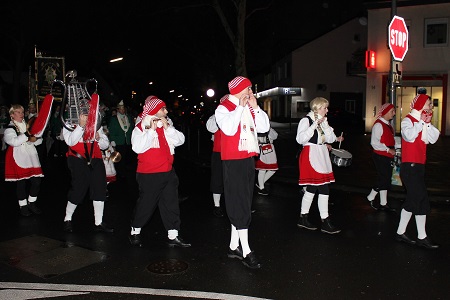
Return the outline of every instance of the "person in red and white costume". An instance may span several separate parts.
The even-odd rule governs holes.
[[[24,109],[22,105],[15,104],[10,107],[9,113],[11,120],[4,132],[4,142],[8,145],[5,156],[5,181],[14,181],[17,183],[16,192],[18,199],[20,209],[20,213],[24,216],[29,216],[33,213],[40,214],[41,210],[37,207],[36,202],[40,187],[42,177],[44,177],[36,148],[35,146],[42,144],[42,138],[38,138],[30,135],[27,131],[27,125],[24,119]],[[30,188],[27,193],[27,183],[30,182]]]
[[[267,114],[259,107],[251,89],[252,85],[250,80],[239,75],[228,83],[230,94],[215,110],[216,121],[222,133],[221,138],[221,154],[223,170],[226,211],[231,224],[231,238],[227,255],[231,258],[239,258],[248,268],[260,268],[261,266],[254,252],[250,248],[248,240],[248,230],[251,220],[251,208],[255,179],[255,167],[254,156],[258,155],[259,149],[257,138],[257,132],[267,132],[270,128],[270,123]]]
[[[131,141],[133,151],[138,154],[138,163],[136,177],[139,187],[139,198],[136,205],[129,238],[131,245],[142,247],[141,229],[150,219],[158,205],[164,226],[168,232],[167,243],[170,247],[188,247],[192,245],[185,242],[179,235],[181,222],[178,195],[179,180],[173,166],[175,147],[183,145],[185,141],[184,134],[168,123],[166,104],[156,96],[149,96],[145,101],[141,117],[133,130]]]
[[[96,122],[88,121],[88,116],[97,115],[98,107],[91,100],[91,107],[89,113],[85,112],[80,114],[79,119],[79,124],[71,131],[66,128],[73,125],[66,124],[63,129],[63,134],[64,140],[69,148],[66,154],[68,167],[71,173],[71,187],[68,193],[68,200],[64,220],[64,232],[73,232],[72,216],[78,205],[82,203],[88,190],[89,192],[89,197],[93,202],[94,213],[95,231],[112,233],[114,230],[106,225],[103,221],[104,203],[107,199],[106,194],[107,189],[105,168],[102,156],[101,149],[105,149],[109,146],[109,142],[108,138],[103,131],[103,126],[96,131]]]
[[[258,170],[257,183],[258,194],[263,195],[267,195],[269,194],[265,187],[265,183],[274,175],[278,168],[277,158],[273,141],[277,139],[278,133],[271,127],[268,133],[258,134],[258,140],[260,147],[260,155],[256,161],[255,166],[256,170]]]
[[[426,152],[428,144],[433,144],[438,140],[440,133],[438,129],[431,124],[432,114],[432,104],[429,96],[425,94],[418,94],[413,100],[411,104],[411,112],[401,121],[402,149],[402,159],[400,176],[407,192],[405,201],[402,207],[399,224],[397,231],[396,240],[402,242],[413,244],[430,249],[435,249],[439,247],[428,238],[425,227],[426,221],[426,216],[430,211],[430,206],[425,181],[425,174]],[[416,241],[410,239],[405,233],[409,222],[412,215],[415,215],[416,226],[418,235]]]
[[[211,167],[210,190],[213,195],[214,207],[213,214],[217,217],[223,217],[224,215],[220,202],[221,196],[224,192],[223,177],[223,171],[221,155],[221,131],[218,126],[216,121],[215,114],[213,114],[206,123],[206,127],[208,131],[212,134],[213,147],[211,157]],[[221,103],[229,97],[228,93],[220,99],[219,103]]]
[[[299,220],[297,226],[311,230],[317,230],[316,226],[309,222],[308,215],[310,208],[316,192],[318,192],[318,204],[320,215],[322,222],[321,231],[332,235],[341,231],[331,223],[328,210],[329,190],[329,184],[335,181],[330,158],[329,150],[330,144],[337,141],[341,142],[344,138],[342,136],[336,137],[333,128],[329,126],[326,115],[328,111],[329,103],[327,99],[320,97],[316,97],[310,103],[311,110],[305,117],[300,120],[297,131],[296,140],[299,144],[303,145],[303,149],[300,154],[299,159],[299,185],[306,186],[306,190],[302,198],[300,219]]]
[[[394,211],[394,209],[388,206],[387,201],[387,194],[391,187],[392,167],[392,163],[396,152],[395,147],[394,130],[390,122],[395,117],[395,107],[390,103],[383,104],[378,113],[371,132],[371,145],[373,149],[372,157],[377,173],[377,182],[375,186],[367,197],[370,204],[375,210]],[[376,207],[373,202],[378,192],[380,195],[380,206]]]

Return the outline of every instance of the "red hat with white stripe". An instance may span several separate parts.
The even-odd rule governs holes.
[[[418,94],[413,100],[410,106],[411,109],[414,109],[420,111],[424,106],[427,100],[431,98],[428,95],[424,94]]]
[[[241,76],[237,76],[239,77],[236,77],[228,83],[230,94],[235,95],[239,93],[245,89],[252,86],[252,85],[251,81],[247,78]]]
[[[166,106],[165,102],[160,99],[156,96],[151,95],[153,96],[148,96],[145,101],[145,103],[143,109],[142,118],[146,117],[148,115],[155,115],[161,108]]]
[[[393,104],[389,103],[384,103],[386,104],[383,104],[378,113],[377,117],[381,117],[385,115],[387,113],[392,109],[394,108]]]

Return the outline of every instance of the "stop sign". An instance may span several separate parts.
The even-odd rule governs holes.
[[[404,58],[408,50],[408,41],[409,35],[407,27],[405,22],[403,18],[398,16],[394,16],[389,25],[388,30],[388,42],[393,58],[398,61],[403,61]]]

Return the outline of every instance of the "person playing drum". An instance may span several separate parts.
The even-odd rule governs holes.
[[[339,233],[341,230],[334,226],[330,220],[328,211],[329,189],[329,184],[335,181],[330,158],[329,150],[326,145],[337,141],[340,142],[344,139],[342,136],[336,137],[333,128],[329,126],[326,116],[328,109],[329,103],[327,99],[320,97],[316,97],[310,103],[311,110],[305,117],[300,120],[297,131],[296,140],[299,144],[303,145],[303,149],[300,154],[299,159],[299,168],[300,172],[299,185],[307,187],[302,199],[300,219],[299,220],[297,226],[311,230],[317,230],[316,226],[309,222],[308,215],[310,208],[316,192],[318,190],[318,206],[322,222],[321,231],[327,233],[332,234]]]
[[[391,211],[396,211],[387,205],[387,192],[391,189],[392,165],[393,160],[396,153],[395,148],[394,130],[390,123],[390,121],[395,117],[395,109],[392,103],[386,103],[381,106],[371,132],[371,145],[373,149],[372,157],[377,173],[377,182],[371,191],[367,198],[372,208],[376,210]],[[380,206],[378,207],[373,204],[374,199],[379,192],[380,196]]]

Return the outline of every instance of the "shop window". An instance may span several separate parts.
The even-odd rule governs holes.
[[[448,46],[448,18],[435,18],[433,19],[425,19],[425,47],[440,46]]]

